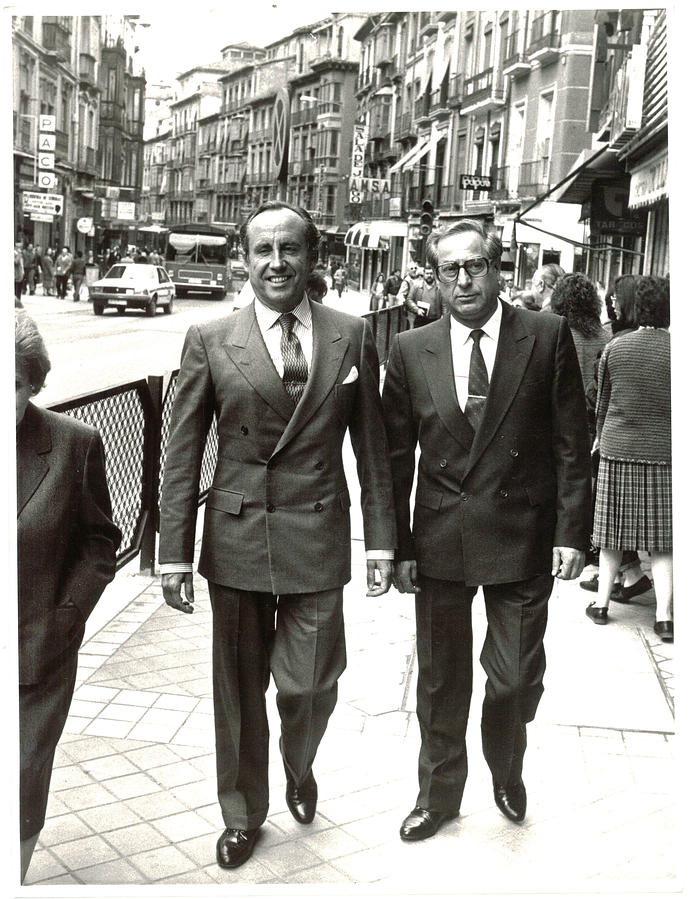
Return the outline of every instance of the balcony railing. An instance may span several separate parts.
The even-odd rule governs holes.
[[[509,35],[506,42],[505,53],[505,57],[503,63],[503,70],[504,74],[517,75],[527,72],[532,68],[526,58],[526,54],[522,45],[523,31],[517,30]]]
[[[55,143],[55,151],[56,157],[61,157],[59,158],[64,159],[68,156],[69,138],[66,132],[60,130],[56,130],[55,135],[56,140]]]
[[[369,134],[369,138],[377,139],[381,139],[389,136],[390,130],[390,121],[389,117],[382,117],[378,116],[374,118],[371,116]]]
[[[502,91],[496,90],[494,84],[494,67],[489,67],[482,72],[464,80],[462,84],[461,99],[461,105],[465,107],[473,104],[475,105],[487,101],[502,101]]]
[[[601,112],[599,120],[599,132],[609,127],[609,145],[613,148],[622,147],[641,127],[643,115],[644,81],[645,71],[645,48],[637,44],[632,50],[632,55],[626,58],[615,74],[608,101]]]
[[[560,46],[560,34],[557,27],[557,11],[553,10],[533,20],[531,26],[530,41],[527,50],[529,56],[537,55],[542,56],[555,56]]]
[[[291,115],[291,125],[293,126],[313,123],[317,121],[318,110],[317,109],[317,104],[312,104],[305,108],[294,111]]]
[[[91,86],[96,86],[96,59],[89,54],[84,53],[80,53],[79,64],[79,78],[81,83]]]
[[[49,22],[43,21],[43,46],[45,50],[55,53],[58,58],[63,61],[69,62],[71,55],[70,35],[59,22]],[[61,17],[53,17],[58,19]]]
[[[492,187],[488,193],[489,199],[496,200],[504,200],[509,198],[509,178],[510,166],[501,166],[491,170],[491,181]]]
[[[434,113],[448,110],[449,83],[446,80],[440,88],[432,93],[430,99],[430,109],[431,113]]]
[[[395,140],[402,140],[407,138],[416,134],[416,129],[412,121],[412,114],[410,110],[398,116],[395,122],[394,134]]]
[[[17,113],[13,113],[14,135],[14,148],[35,154],[36,150],[35,139],[33,141],[33,125],[32,120]]]
[[[389,217],[390,213],[390,196],[378,195],[362,201],[362,214],[368,218],[382,218]]]
[[[519,174],[518,189],[521,196],[536,196],[546,190],[549,184],[549,175],[550,161],[549,157],[544,157],[540,159],[522,163],[519,169]]]
[[[257,143],[272,140],[272,127],[267,127],[269,128],[257,129],[250,128],[248,133],[249,143]]]
[[[431,96],[429,93],[425,93],[424,95],[416,99],[414,109],[414,119],[426,118],[429,114],[431,102]]]
[[[356,86],[356,91],[358,92],[377,87],[377,71],[373,68],[369,68],[359,73]]]

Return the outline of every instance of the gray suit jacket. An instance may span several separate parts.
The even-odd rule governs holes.
[[[251,304],[228,317],[190,328],[185,340],[173,414],[162,493],[160,563],[193,561],[199,472],[208,428],[216,412],[219,441],[217,465],[206,505],[199,571],[208,580],[238,589],[286,594],[325,590],[344,585],[350,578],[350,500],[342,460],[342,443],[348,428],[359,471],[366,549],[386,549],[395,547],[394,506],[379,388],[378,359],[370,326],[363,320],[311,302],[313,322],[313,355],[310,376],[300,403],[295,409],[269,356]]]

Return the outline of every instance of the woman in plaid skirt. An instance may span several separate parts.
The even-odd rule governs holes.
[[[623,336],[607,345],[600,360],[596,416],[597,439],[599,443],[600,459],[597,481],[593,541],[600,549],[599,586],[596,600],[587,607],[586,614],[596,624],[606,624],[613,581],[624,550],[649,551],[656,598],[655,633],[664,642],[673,642],[673,579],[670,360],[669,309],[669,282],[665,279],[645,275],[637,281],[635,299],[637,331]]]

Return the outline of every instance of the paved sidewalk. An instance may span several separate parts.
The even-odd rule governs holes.
[[[85,642],[80,659],[79,684],[57,754],[47,819],[25,884],[378,884],[399,892],[466,892],[604,891],[669,893],[677,890],[673,761],[674,747],[672,647],[657,643],[651,629],[653,598],[650,593],[628,606],[614,607],[614,623],[598,629],[583,614],[588,595],[575,584],[560,584],[551,603],[546,690],[536,722],[530,726],[525,778],[529,796],[528,817],[521,827],[506,821],[493,805],[490,777],[481,753],[478,723],[484,681],[479,667],[469,727],[470,775],[460,817],[423,844],[403,844],[398,836],[399,823],[415,802],[418,731],[415,715],[415,660],[413,598],[393,593],[373,601],[364,596],[365,571],[360,540],[354,540],[354,578],[344,594],[349,664],[340,682],[340,699],[314,767],[320,794],[316,821],[306,828],[296,823],[284,805],[284,775],[277,744],[278,722],[271,692],[268,698],[271,731],[271,811],[251,861],[235,871],[224,871],[215,864],[214,846],[223,826],[215,795],[210,646],[211,612],[204,580],[196,578],[196,611],[187,617],[163,605],[157,581],[121,571],[112,589],[132,592],[126,607]],[[475,602],[475,638],[480,647],[484,628],[483,603]]]

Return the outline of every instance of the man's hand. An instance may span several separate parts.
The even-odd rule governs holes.
[[[552,575],[560,579],[571,580],[579,576],[583,570],[585,565],[585,552],[569,547],[553,547],[552,571]]]
[[[161,579],[163,593],[166,603],[173,608],[186,613],[193,613],[194,598],[193,577],[192,572],[164,574]],[[184,586],[185,597],[181,593],[181,586]]]
[[[367,562],[367,596],[372,597],[382,595],[388,592],[393,580],[394,564],[392,560],[386,559],[369,559]],[[379,583],[376,577],[376,571],[380,572]]]
[[[422,589],[416,585],[417,577],[417,564],[415,560],[405,560],[397,563],[394,584],[400,593],[417,593]]]

